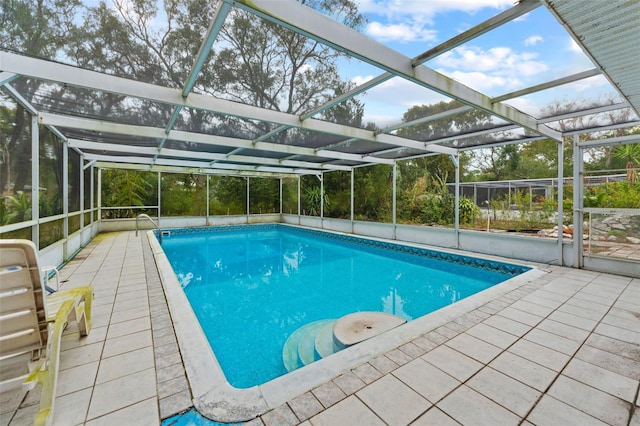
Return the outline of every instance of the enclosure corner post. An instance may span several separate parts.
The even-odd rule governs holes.
[[[583,176],[584,172],[583,155],[583,148],[579,143],[579,136],[576,134],[573,141],[574,150],[573,179],[574,186],[573,191],[573,267],[582,269],[583,265],[583,259],[582,255],[583,247],[583,243],[582,239],[583,233]]]
[[[558,217],[557,218],[558,235],[557,239],[558,249],[558,265],[563,267],[563,203],[564,195],[563,197],[564,177],[564,163],[563,142],[558,142],[558,157],[557,161],[558,175],[558,184],[557,201],[558,205],[557,210]]]
[[[396,199],[397,193],[396,189],[397,183],[397,162],[394,161],[393,165],[392,178],[392,186],[393,184],[392,193],[392,214],[393,230],[393,234],[392,239],[397,239],[397,229],[396,206]]]

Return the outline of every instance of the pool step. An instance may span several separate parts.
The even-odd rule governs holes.
[[[325,325],[317,334],[315,338],[315,348],[316,354],[319,359],[324,358],[338,351],[340,349],[334,344],[333,331],[333,327],[336,321],[332,321],[332,322]]]
[[[283,350],[283,361],[287,371],[292,371],[331,354],[327,349],[326,335],[328,330],[328,338],[333,346],[333,335],[332,330],[335,319],[328,319],[312,322],[301,327],[292,333],[285,343]],[[319,351],[316,346],[318,341],[322,347]],[[318,340],[320,333],[323,337]]]

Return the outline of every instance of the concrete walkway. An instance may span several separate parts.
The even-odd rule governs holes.
[[[255,425],[365,425],[388,424],[544,425],[599,424],[640,426],[640,279],[544,265],[548,274],[358,367],[250,422]],[[191,407],[191,396],[164,295],[146,237],[129,232],[99,235],[60,271],[64,289],[89,284],[96,288],[93,329],[87,338],[80,339],[70,330],[64,338],[55,411],[54,425],[158,425],[161,419]],[[0,394],[0,426],[31,424],[37,411],[38,389],[27,394],[16,392]]]

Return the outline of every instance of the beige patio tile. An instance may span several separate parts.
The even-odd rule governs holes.
[[[466,333],[471,335],[477,338],[500,348],[505,349],[515,342],[519,338],[512,334],[502,331],[488,325],[483,322],[469,329]]]
[[[575,408],[545,394],[526,419],[534,424],[540,426],[576,425],[585,426],[607,426],[605,423]]]
[[[460,424],[457,422],[442,411],[436,407],[433,407],[411,424],[414,426],[457,426]]]
[[[584,345],[577,353],[575,358],[585,361],[621,375],[636,380],[640,380],[640,359],[627,358],[604,350],[594,348],[588,345]]]
[[[552,309],[556,309],[560,306],[565,302],[566,298],[562,298],[562,300],[557,300],[548,298],[543,296],[549,293],[543,293],[538,291],[528,295],[522,298],[522,300],[527,302],[546,307]]]
[[[93,390],[92,388],[86,388],[75,392],[56,397],[55,402],[55,406],[52,424],[58,426],[72,426],[84,424],[89,406]]]
[[[178,413],[184,412],[193,406],[192,397],[190,390],[186,389],[163,398],[159,399],[158,403],[160,412],[160,417],[163,419],[170,417]]]
[[[520,337],[526,333],[532,328],[529,326],[497,314],[483,321],[484,324],[514,335]]]
[[[152,345],[151,330],[145,330],[140,332],[134,333],[111,339],[106,341],[104,347],[103,358],[105,358],[113,356]]]
[[[314,426],[356,425],[381,426],[386,424],[370,410],[364,403],[354,396],[350,396],[334,405],[328,409],[311,418],[309,421]]]
[[[508,351],[529,360],[537,363],[555,371],[561,371],[570,359],[570,356],[524,339],[521,339],[509,348]]]
[[[589,332],[594,329],[598,322],[591,319],[586,318],[564,311],[556,311],[550,315],[549,315],[548,319],[555,321],[574,327],[580,328]]]
[[[98,369],[99,361],[96,361],[59,371],[58,380],[56,391],[57,396],[61,396],[66,394],[75,392],[82,389],[89,388],[94,386]]]
[[[545,317],[549,315],[556,308],[552,308],[533,303],[523,300],[518,300],[511,305],[511,309],[512,308],[541,317]]]
[[[149,346],[139,349],[130,351],[114,356],[107,358],[103,358],[100,363],[96,380],[96,383],[99,384],[154,367],[154,361],[153,348]]]
[[[590,310],[599,315],[603,315],[606,314],[610,307],[610,303],[605,304],[587,300],[582,299],[577,296],[568,300],[566,304],[570,306],[577,307]]]
[[[589,336],[590,332],[586,330],[568,325],[551,319],[545,319],[536,327],[539,329],[563,337],[580,342],[582,342]]]
[[[462,385],[436,405],[438,408],[462,424],[485,425],[518,425],[520,418],[514,414],[477,392],[464,385]]]
[[[333,381],[346,395],[350,395],[354,393],[358,390],[365,386],[364,382],[352,372],[346,372],[334,379]]]
[[[378,416],[388,424],[408,424],[417,418],[431,406],[431,403],[417,393],[392,375],[387,375],[357,392],[356,396],[360,399]]]
[[[522,337],[527,340],[565,354],[571,356],[577,351],[581,344],[581,342],[565,338],[561,336],[538,329],[534,329]]]
[[[307,392],[300,396],[299,396],[288,402],[288,404],[300,421],[306,420],[310,418],[324,409],[323,406],[311,392]]]
[[[612,353],[633,360],[640,360],[640,346],[594,333],[589,336],[589,338],[585,341],[588,346]]]
[[[640,345],[640,332],[607,324],[601,323],[596,328],[594,332],[605,336],[637,345]]]
[[[386,374],[398,368],[398,364],[393,361],[384,355],[379,356],[375,357],[369,361],[370,366],[371,365],[379,371],[384,374]]]
[[[465,381],[479,370],[484,365],[469,357],[446,346],[441,346],[426,354],[421,358],[448,374],[461,381]]]
[[[9,413],[13,414],[13,412],[17,410],[24,398],[27,392],[19,388],[11,390],[0,393],[0,414]]]
[[[325,408],[327,408],[342,400],[348,396],[333,382],[328,382],[312,390],[312,392],[315,396]]]
[[[291,409],[287,404],[284,404],[268,412],[261,417],[266,426],[289,426],[297,425],[299,421]]]
[[[149,306],[142,306],[137,308],[129,309],[117,312],[113,312],[111,316],[110,323],[112,324],[127,321],[138,318],[144,317],[148,317],[150,315]]]
[[[422,359],[417,359],[397,369],[393,374],[404,383],[416,391],[432,403],[436,403],[451,391],[461,384],[461,382],[430,364]]]
[[[565,376],[560,376],[548,391],[548,395],[568,404],[610,425],[615,425],[626,426],[629,416],[630,404],[618,398],[612,396],[582,383]]]
[[[124,300],[120,299],[120,300],[117,299],[113,306],[113,313],[117,312],[124,311],[137,308],[148,307],[149,303],[148,298],[144,297],[138,297],[136,298],[125,298]]]
[[[446,343],[446,345],[457,350],[462,353],[478,361],[486,364],[502,352],[502,349],[481,340],[468,334],[463,333]]]
[[[106,335],[108,327],[107,326],[101,327],[94,327],[92,323],[92,327],[90,331],[89,335],[79,338],[77,332],[64,334],[61,340],[61,351],[65,351],[71,349],[96,343],[104,342]]]
[[[86,423],[86,426],[101,426],[124,425],[155,425],[160,423],[157,398],[150,398],[145,400],[111,413],[97,418]]]
[[[466,385],[488,398],[523,418],[535,404],[542,393],[530,387],[491,368],[484,368],[467,382]]]
[[[523,383],[540,391],[545,391],[555,378],[557,373],[549,369],[538,364],[508,352],[504,352],[488,365],[489,366]]]
[[[618,374],[592,364],[583,361],[579,359],[573,359],[562,372],[562,374],[588,385],[629,402],[633,403],[639,381]]]
[[[104,343],[102,342],[92,344],[78,347],[66,350],[60,352],[60,359],[59,370],[64,370],[68,368],[76,367],[82,365],[95,362],[99,360],[103,349]]]
[[[107,339],[112,339],[123,336],[129,334],[151,329],[151,322],[149,317],[143,317],[123,322],[112,324],[109,326],[107,334]]]
[[[25,407],[23,407],[17,410],[9,426],[17,426],[32,425],[38,413],[39,409],[38,405],[36,404]]]
[[[156,387],[155,373],[154,369],[148,369],[97,385],[95,387],[88,414],[88,420],[92,420],[96,418],[130,406],[153,397],[154,401],[157,394]]]
[[[365,363],[352,370],[355,375],[365,383],[367,384],[371,383],[380,378],[383,374],[374,368],[371,364]]]
[[[519,310],[512,307],[508,307],[500,311],[500,315],[514,320],[530,326],[534,326],[540,322],[544,317],[539,315]]]

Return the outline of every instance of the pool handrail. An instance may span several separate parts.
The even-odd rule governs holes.
[[[159,228],[159,223],[156,223],[149,215],[145,214],[138,214],[136,218],[136,237],[138,236],[139,228],[138,223],[140,218],[148,219],[155,227],[158,231],[158,238],[161,245],[162,243],[162,231],[160,227]]]

